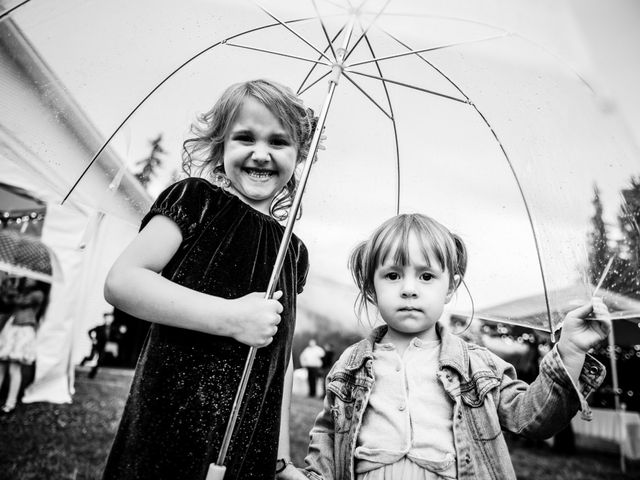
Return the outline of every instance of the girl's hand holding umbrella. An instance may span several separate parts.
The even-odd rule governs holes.
[[[586,353],[607,337],[611,328],[611,318],[608,309],[600,297],[593,297],[591,303],[582,306],[568,313],[564,320],[560,339],[558,343],[558,351],[572,379],[577,383]]]

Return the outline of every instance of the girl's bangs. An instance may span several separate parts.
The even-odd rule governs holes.
[[[448,268],[447,259],[451,255],[447,255],[447,251],[455,252],[455,247],[452,251],[446,239],[438,230],[431,228],[422,222],[418,222],[413,219],[404,219],[401,225],[395,226],[390,226],[382,232],[374,249],[377,250],[376,266],[384,264],[392,256],[394,264],[404,266],[410,263],[409,242],[412,233],[418,238],[420,251],[422,255],[422,259],[429,268],[433,260],[437,261],[443,271]]]

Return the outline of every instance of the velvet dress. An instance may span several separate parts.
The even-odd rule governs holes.
[[[233,339],[153,323],[140,356],[127,402],[104,472],[104,480],[148,479],[197,480],[205,478],[209,464],[216,461],[249,348]],[[165,215],[174,221],[182,231],[183,241],[175,255],[163,270],[162,276],[187,287],[223,298],[237,298],[252,292],[266,291],[284,229],[276,220],[255,210],[236,197],[225,192],[202,179],[190,178],[172,185],[160,195],[142,222],[142,228],[156,214]],[[258,351],[227,455],[225,479],[274,479],[284,377],[290,354],[295,321],[296,297],[302,290],[308,269],[307,249],[295,235],[291,241],[276,289],[283,291],[281,322],[272,343]]]

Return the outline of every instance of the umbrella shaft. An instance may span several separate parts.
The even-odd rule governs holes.
[[[303,194],[314,158],[316,154],[328,111],[335,91],[336,82],[331,81],[329,85],[329,89],[318,120],[300,179],[289,213],[287,222],[279,248],[265,296],[268,299],[272,298],[284,261],[292,234],[294,224],[298,215]],[[246,360],[243,374],[234,401],[225,433],[216,463],[219,467],[223,465],[239,413],[240,408],[248,382],[257,351],[257,347],[251,347]]]

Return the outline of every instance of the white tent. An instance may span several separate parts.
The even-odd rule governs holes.
[[[43,401],[68,404],[74,391],[74,366],[88,351],[87,331],[102,321],[103,314],[112,308],[103,300],[102,287],[108,267],[137,230],[136,214],[131,211],[129,221],[116,219],[88,206],[91,199],[78,195],[61,205],[61,200],[77,174],[102,144],[103,140],[58,80],[11,21],[4,20],[0,25],[4,31],[0,37],[0,177],[2,183],[20,188],[32,196],[46,203],[47,209],[42,232],[42,241],[52,248],[61,263],[62,277],[52,285],[49,307],[39,329],[35,379],[24,394],[25,403]],[[92,170],[86,183],[96,192],[108,192],[110,178],[102,172],[115,170],[123,172],[119,189],[139,204],[149,204],[149,197],[134,177],[126,172],[122,162],[113,151],[105,151],[98,160],[97,168]],[[43,136],[44,151],[33,151],[22,138],[27,134]],[[126,212],[130,208],[128,202],[114,196],[113,203]],[[66,112],[61,122],[57,112]]]

